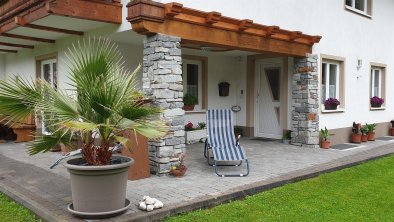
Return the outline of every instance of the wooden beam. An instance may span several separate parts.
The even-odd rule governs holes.
[[[183,6],[182,4],[173,2],[173,3],[166,4],[165,7],[165,15],[171,17],[173,17],[181,13]]]
[[[211,25],[220,21],[221,15],[221,13],[217,12],[209,12],[206,17],[206,23]]]
[[[35,29],[52,32],[64,33],[65,34],[78,35],[82,36],[84,33],[80,31],[76,31],[72,30],[58,28],[46,26],[31,24],[22,17],[20,16],[16,16],[15,19],[15,24],[19,25],[20,26]]]
[[[13,47],[22,48],[27,48],[32,49],[35,47],[31,45],[16,44],[12,43],[0,42],[0,45],[5,46]]]
[[[49,13],[55,15],[67,16],[75,18],[85,19],[87,20],[98,21],[117,24],[122,24],[122,4],[118,1],[114,1],[110,2],[106,1],[88,0],[57,0],[47,3],[46,9]]]
[[[18,51],[14,50],[0,49],[0,52],[15,53],[18,53],[16,52]]]
[[[239,30],[242,31],[243,31],[251,27],[253,23],[253,21],[248,19],[245,19],[241,21],[239,25]]]
[[[50,39],[40,38],[28,36],[19,35],[8,33],[1,33],[0,36],[2,36],[12,38],[27,40],[32,41],[41,42],[50,43],[54,43],[57,41]]]

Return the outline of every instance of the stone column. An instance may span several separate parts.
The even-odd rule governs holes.
[[[148,142],[149,150],[149,155],[151,166],[151,172],[155,174],[162,174],[169,173],[172,165],[178,162],[176,155],[185,152],[184,109],[182,109],[183,103],[182,63],[180,42],[181,38],[161,34],[157,34],[153,36],[145,37],[144,41],[143,60],[143,90],[145,94],[153,99],[153,104],[163,110],[162,118],[170,125],[170,131],[167,136],[158,140]]]
[[[295,145],[304,146],[302,147],[319,148],[319,98],[318,89],[319,85],[318,70],[318,56],[309,54],[303,58],[294,58],[294,71],[292,83],[292,124],[291,143]]]

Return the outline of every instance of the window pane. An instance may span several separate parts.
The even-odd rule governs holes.
[[[43,76],[44,80],[45,80],[49,83],[51,83],[50,66],[50,64],[45,64],[43,67],[44,71],[43,69]]]
[[[326,96],[326,74],[327,76],[326,71],[327,65],[328,64],[324,63],[322,65],[322,101],[323,99],[322,103],[325,103],[323,102],[327,99]]]
[[[346,5],[351,6],[352,6],[352,0],[346,0]]]
[[[198,65],[194,64],[187,64],[187,93],[189,93],[195,96],[196,97],[198,102],[196,103],[199,103],[198,98]]]
[[[269,84],[271,90],[272,100],[273,101],[278,101],[280,100],[279,96],[280,92],[280,70],[277,68],[273,68],[275,69],[267,69],[265,70],[266,74]]]
[[[330,64],[329,67],[329,97],[332,98],[337,98],[336,92],[337,84],[337,72],[338,66],[334,64]]]
[[[379,86],[380,78],[380,74],[379,70],[375,70],[374,75],[374,81],[373,92],[373,96],[379,96],[379,90],[380,92]]]
[[[355,0],[355,8],[361,11],[365,11],[365,1],[367,0]]]
[[[53,86],[56,90],[57,88],[57,68],[56,63],[54,63],[52,64],[53,70]]]

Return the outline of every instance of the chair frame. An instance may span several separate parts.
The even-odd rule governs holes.
[[[243,159],[244,160],[239,160],[239,163],[235,164],[220,164],[220,162],[238,162],[238,160],[234,161],[230,160],[226,161],[227,160],[219,161],[215,160],[213,156],[210,156],[210,151],[214,150],[213,149],[211,145],[209,144],[208,139],[208,137],[205,141],[204,154],[204,156],[207,160],[208,165],[213,166],[218,177],[241,177],[248,176],[250,172],[249,162],[247,158]],[[223,174],[219,172],[217,167],[220,166],[237,166],[235,167],[241,166],[244,161],[246,162],[246,173],[244,174]],[[237,148],[240,147],[239,140],[239,136],[236,140],[236,144],[235,145]],[[207,115],[207,123],[208,121],[208,113]],[[211,162],[213,159],[213,163]]]

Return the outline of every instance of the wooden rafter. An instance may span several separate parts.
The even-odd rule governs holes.
[[[57,41],[50,39],[40,38],[28,36],[12,34],[10,33],[1,33],[0,36],[4,36],[4,37],[20,39],[25,40],[40,42],[50,43],[54,43]]]
[[[0,45],[5,46],[20,48],[27,48],[32,49],[35,47],[31,45],[16,44],[12,43],[0,42]]]
[[[184,7],[181,3],[171,3],[165,4],[153,1],[143,0],[134,0],[127,5],[128,11],[128,20],[132,25],[132,30],[140,34],[149,35],[160,33],[177,36],[181,37],[183,42],[224,48],[229,49],[234,49],[264,53],[268,52],[294,56],[304,56],[312,51],[313,44],[319,42],[321,37],[308,35],[299,32],[286,30],[276,26],[269,26],[255,23],[251,20],[245,19],[241,20],[224,16],[217,12],[206,12]]]
[[[71,30],[58,28],[45,26],[33,24],[29,23],[22,18],[24,17],[18,16],[16,17],[15,18],[15,24],[21,26],[29,28],[41,30],[46,31],[62,33],[76,35],[81,35],[85,34],[83,32]]]
[[[14,50],[0,49],[0,52],[15,53],[18,53],[16,52],[18,51]]]
[[[49,27],[33,24],[33,22],[50,15],[55,15],[102,22],[117,24],[122,24],[122,5],[119,0],[72,0],[27,0],[19,2],[15,1],[18,5],[14,7],[13,6],[6,9],[0,7],[0,12],[5,9],[5,13],[0,15],[0,34],[5,33],[22,25],[26,27],[49,31],[58,32],[76,35],[82,35],[83,33],[79,31],[69,30],[56,27]],[[18,25],[16,18],[21,18]]]

